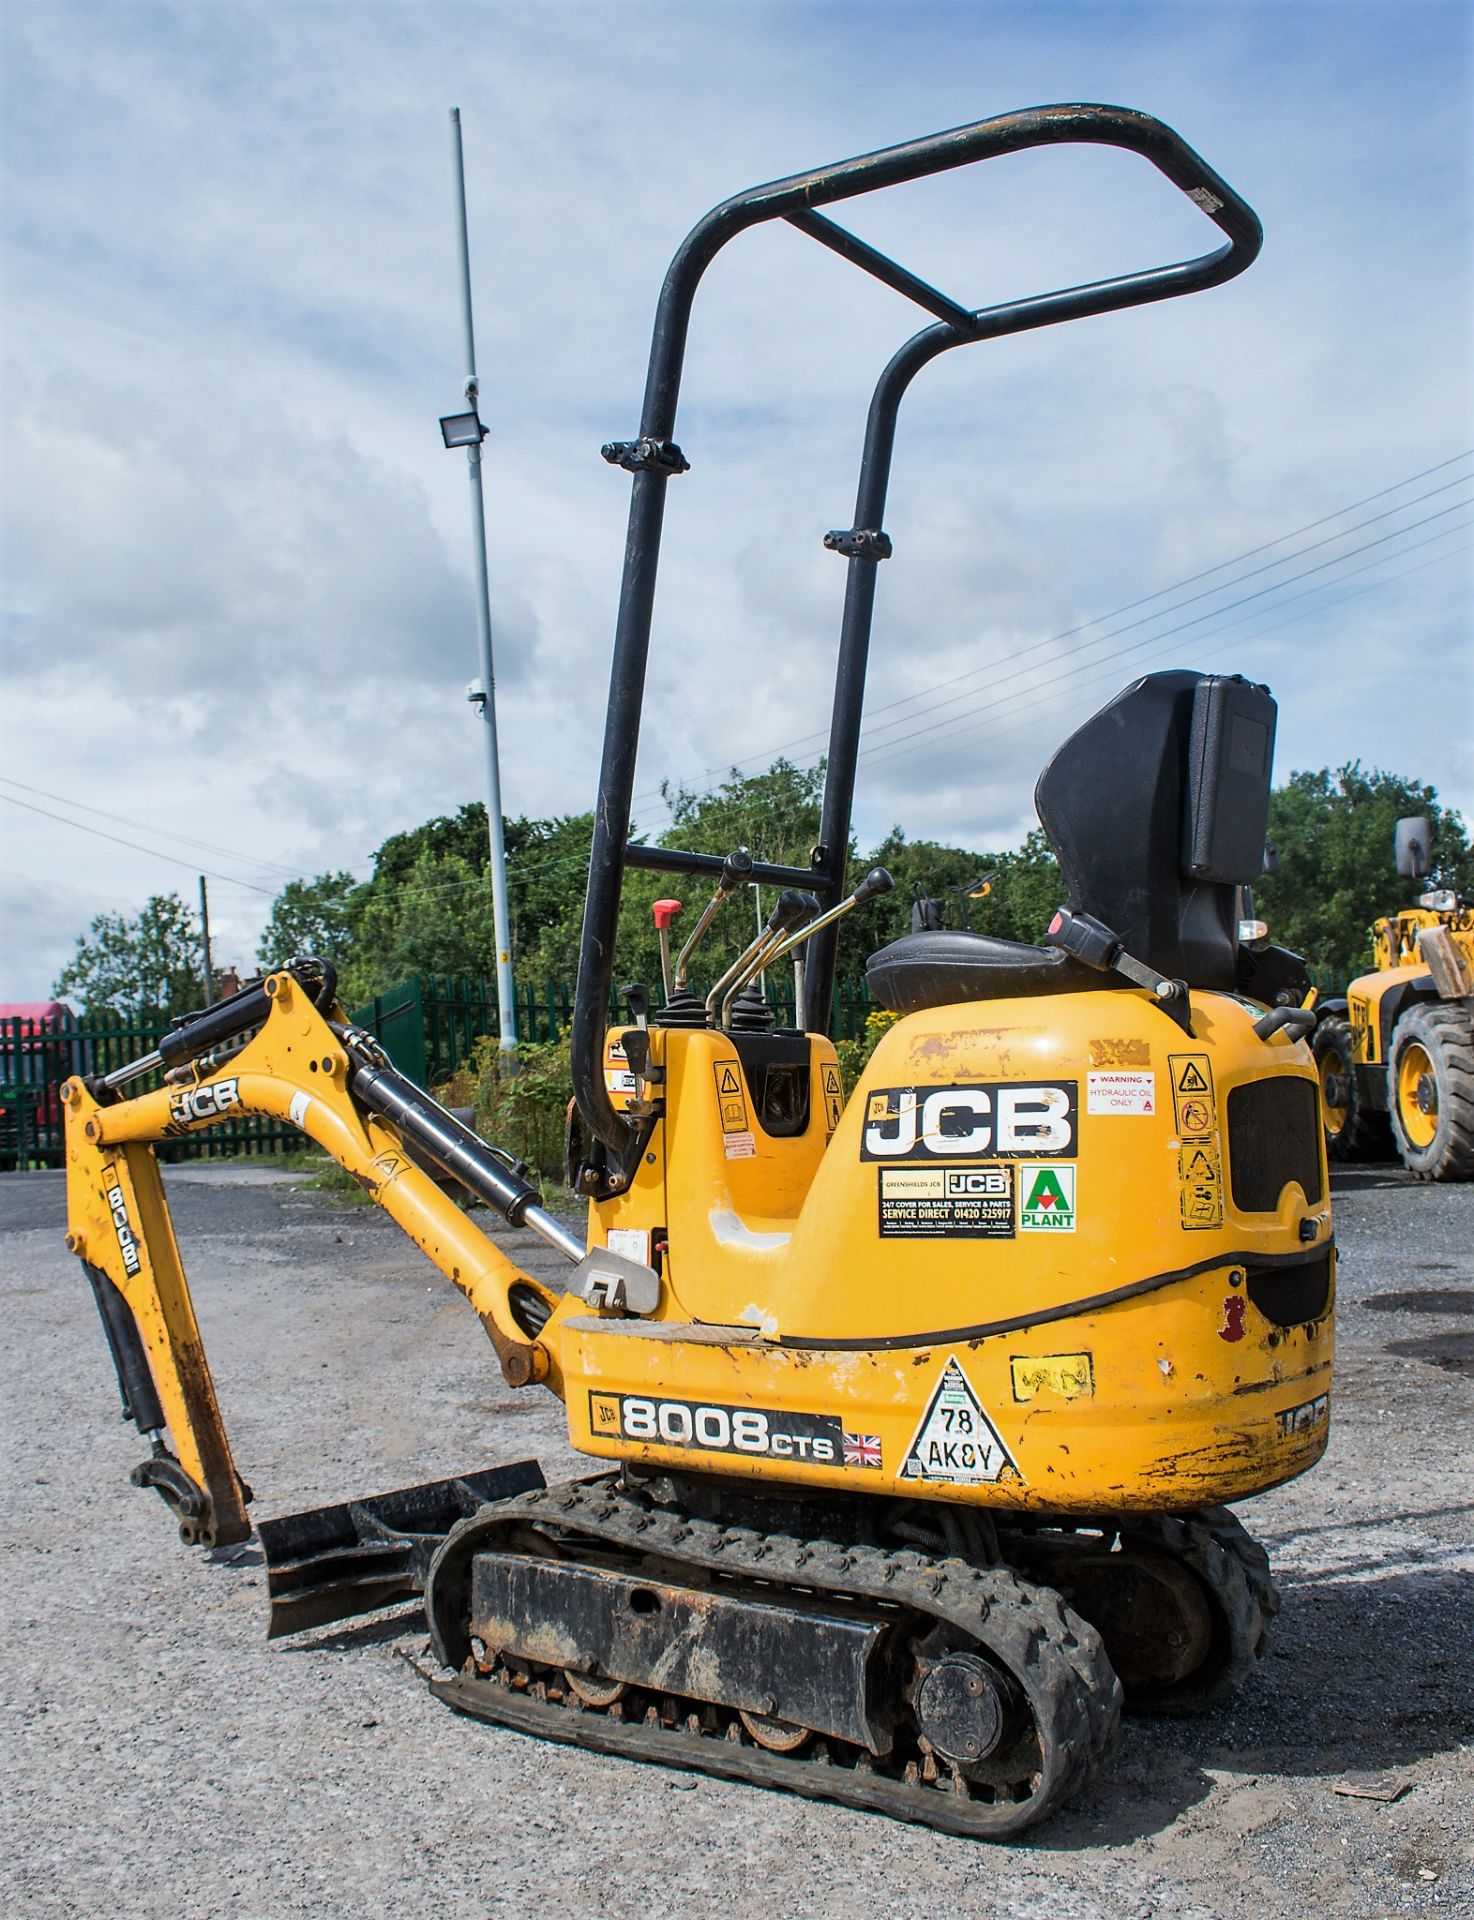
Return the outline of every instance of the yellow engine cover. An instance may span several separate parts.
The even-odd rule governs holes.
[[[1134,989],[974,1003],[912,1014],[888,1031],[842,1112],[832,1047],[812,1039],[807,1125],[794,1132],[791,1075],[764,1128],[764,1082],[737,1039],[712,1031],[652,1030],[664,1108],[630,1191],[591,1209],[591,1238],[654,1261],[664,1281],[658,1316],[622,1319],[565,1300],[547,1333],[561,1354],[572,1444],[593,1455],[756,1480],[1062,1512],[1170,1510],[1238,1499],[1305,1471],[1327,1444],[1335,1265],[1315,1069],[1306,1046],[1251,1031],[1262,1009],[1227,995],[1194,994],[1192,1037]]]

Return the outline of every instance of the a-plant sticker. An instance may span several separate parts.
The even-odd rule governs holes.
[[[1018,1475],[1018,1468],[963,1371],[954,1354],[948,1360],[902,1466],[900,1478],[968,1484],[996,1482],[1006,1470]]]
[[[1076,1224],[1076,1167],[1069,1164],[1041,1164],[1024,1170],[1021,1188],[1020,1231],[1073,1232]]]

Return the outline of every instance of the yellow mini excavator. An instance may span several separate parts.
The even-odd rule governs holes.
[[[349,1170],[472,1302],[510,1384],[560,1395],[573,1445],[602,1464],[590,1478],[548,1488],[530,1461],[262,1524],[275,1633],[420,1598],[440,1665],[434,1692],[464,1713],[561,1742],[795,1791],[986,1839],[1017,1834],[1075,1792],[1109,1747],[1121,1707],[1186,1714],[1221,1700],[1253,1668],[1277,1603],[1265,1557],[1225,1506],[1306,1471],[1328,1439],[1334,1260],[1305,971],[1291,954],[1238,944],[1237,892],[1261,871],[1276,709],[1266,689],[1238,678],[1156,672],[1130,686],[1056,752],[1035,795],[1069,895],[1037,946],[960,931],[914,932],[871,958],[871,992],[897,1015],[847,1102],[829,1037],[837,919],[891,884],[880,871],[851,888],[845,871],[865,671],[896,410],[913,375],[950,348],[1215,286],[1250,264],[1261,242],[1255,214],[1172,130],[1136,111],[1070,104],[1007,115],[756,188],[715,208],[676,252],[659,301],[640,435],[602,450],[634,479],[571,1042],[587,1232],[570,1232],[505,1157],[404,1077],[337,1005],[331,967],[303,958],[177,1026],[147,1058],[66,1086],[70,1238],[96,1293],[127,1410],[152,1447],[133,1479],[165,1496],[187,1542],[230,1543],[250,1531],[150,1144],[247,1113],[288,1120]],[[689,465],[672,435],[687,322],[702,270],[743,229],[778,218],[911,299],[930,319],[884,368],[869,408],[854,524],[824,537],[848,569],[820,837],[807,869],[627,842],[664,491]],[[820,211],[858,194],[1035,146],[1098,142],[1140,154],[1222,232],[1212,251],[1181,263],[977,310],[942,294]],[[675,873],[711,896],[661,984],[609,1027],[621,878],[629,867]],[[767,925],[703,998],[692,987],[695,949],[724,902],[751,880],[780,890]],[[567,1255],[562,1292],[520,1272],[425,1170],[426,1161]],[[805,961],[799,1026],[778,1031],[755,977],[788,954]]]

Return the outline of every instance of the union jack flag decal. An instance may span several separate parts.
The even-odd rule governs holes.
[[[867,1434],[857,1434],[844,1431],[842,1441],[843,1462],[845,1466],[879,1470],[882,1465],[881,1442],[878,1436]]]

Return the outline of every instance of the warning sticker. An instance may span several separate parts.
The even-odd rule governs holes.
[[[1019,1223],[1021,1231],[1074,1231],[1076,1214],[1076,1167],[1071,1164],[1033,1166],[1023,1169],[1022,1198]]]
[[[950,1237],[967,1238],[1012,1237],[1014,1233],[1013,1166],[1006,1165],[959,1168],[882,1168],[879,1172],[879,1232],[881,1237]]]
[[[608,1250],[648,1264],[650,1260],[650,1233],[649,1229],[624,1228],[610,1228],[606,1235],[606,1246]]]
[[[1185,1134],[1206,1132],[1211,1125],[1214,1105],[1211,1062],[1206,1054],[1174,1054],[1169,1057],[1169,1069],[1174,1101],[1174,1115],[1178,1131]],[[1206,1103],[1208,1126],[1189,1126],[1185,1123],[1184,1110],[1189,1104],[1200,1113]]]
[[[839,1068],[835,1063],[825,1063],[821,1069],[821,1084],[825,1108],[826,1134],[832,1134],[837,1126],[844,1106],[844,1099]]]
[[[723,1143],[725,1157],[729,1160],[755,1157],[757,1152],[755,1137],[751,1131],[725,1133]]]
[[[1087,1078],[1087,1111],[1091,1114],[1118,1115],[1153,1115],[1155,1111],[1155,1074],[1150,1071],[1090,1071]]]
[[[1093,1397],[1095,1389],[1092,1357],[1089,1352],[1044,1356],[1010,1356],[1010,1367],[1014,1400],[1023,1403],[1031,1401],[1041,1393],[1050,1392],[1068,1400],[1079,1397]]]
[[[299,1091],[293,1094],[289,1107],[289,1118],[292,1125],[303,1130],[311,1107],[311,1099],[305,1092]]]
[[[750,1132],[745,1094],[739,1061],[734,1058],[713,1062],[713,1071],[723,1133],[742,1134]],[[728,1151],[728,1157],[735,1157]]]
[[[998,1481],[1006,1469],[1016,1475],[1020,1472],[954,1355],[948,1361],[901,1467],[901,1478],[958,1483],[990,1483]]]
[[[1224,1218],[1222,1163],[1217,1131],[1211,1062],[1206,1054],[1175,1054],[1168,1057],[1176,1126],[1179,1136],[1178,1167],[1181,1225],[1184,1231],[1210,1230],[1221,1226]]]

